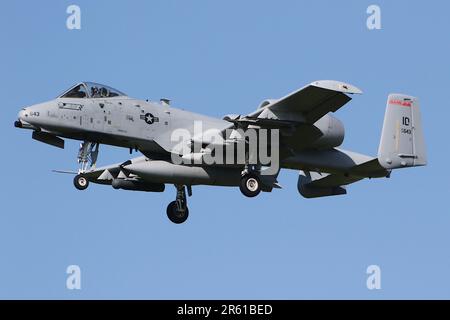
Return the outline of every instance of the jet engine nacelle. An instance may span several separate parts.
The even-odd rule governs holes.
[[[346,189],[340,186],[336,187],[320,187],[314,186],[310,183],[325,178],[327,174],[322,175],[316,172],[305,172],[301,171],[299,177],[297,187],[299,192],[303,197],[308,198],[314,198],[330,196],[342,195],[346,194]]]
[[[314,126],[320,130],[323,135],[315,141],[312,146],[313,148],[322,149],[327,149],[340,146],[344,139],[345,135],[345,131],[343,123],[329,113],[324,116],[314,123]],[[277,99],[267,99],[262,101],[258,107],[258,109],[263,109],[268,106],[278,101]],[[287,118],[282,120],[288,120]]]
[[[114,179],[112,182],[112,187],[115,189],[119,189],[135,191],[157,192],[163,192],[165,189],[165,185],[160,183],[147,183],[139,181],[133,180],[118,179]]]
[[[327,149],[340,146],[344,139],[345,135],[345,131],[343,123],[341,121],[330,114],[328,114],[318,120],[314,125],[316,127],[322,132],[322,136],[314,142],[313,147],[319,149]]]

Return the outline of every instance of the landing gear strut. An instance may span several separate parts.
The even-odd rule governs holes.
[[[78,173],[75,177],[73,181],[75,188],[79,190],[85,190],[89,185],[89,181],[84,175],[85,172],[90,170],[95,169],[96,163],[98,157],[99,149],[99,144],[93,142],[85,141],[80,144],[80,148],[79,150],[77,159],[80,166]]]
[[[83,173],[87,171],[95,168],[99,150],[99,143],[84,141],[84,142],[80,144],[80,148],[78,154],[78,162],[80,165],[80,167],[78,171],[79,173]]]
[[[189,215],[189,211],[187,205],[186,190],[185,186],[176,185],[177,192],[175,201],[170,202],[167,208],[167,215],[170,221],[177,224],[180,224],[186,221]],[[188,186],[188,191],[189,197],[192,193],[190,186]]]

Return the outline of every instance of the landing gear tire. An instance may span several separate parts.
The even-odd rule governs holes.
[[[74,180],[73,181],[75,188],[79,190],[84,190],[89,187],[89,182],[84,176],[79,174],[80,175],[75,176]]]
[[[184,210],[179,210],[178,206],[177,205],[177,201],[173,201],[171,202],[170,202],[167,208],[167,215],[170,221],[176,224],[180,224],[186,221],[189,215],[189,211],[187,206],[185,206]]]
[[[240,190],[245,196],[250,197],[256,197],[261,191],[261,183],[259,177],[255,174],[250,173],[243,176],[242,177],[240,183]]]

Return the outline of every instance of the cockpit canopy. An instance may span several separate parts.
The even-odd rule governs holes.
[[[90,82],[84,82],[76,85],[65,92],[58,98],[108,98],[122,96],[126,96],[126,94],[108,86],[96,83]]]

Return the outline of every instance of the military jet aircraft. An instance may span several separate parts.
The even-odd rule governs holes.
[[[298,191],[305,198],[313,198],[346,194],[346,185],[367,178],[389,177],[393,169],[427,165],[418,98],[401,94],[389,94],[377,157],[368,156],[338,148],[344,140],[344,125],[332,114],[351,100],[351,96],[363,92],[352,85],[337,81],[324,80],[312,82],[306,86],[279,99],[268,99],[262,102],[255,111],[247,115],[228,115],[221,119],[212,118],[172,107],[169,100],[163,99],[157,103],[131,98],[122,92],[104,85],[90,82],[83,82],[75,85],[53,100],[24,108],[19,112],[15,127],[32,130],[33,139],[64,149],[64,138],[82,141],[78,155],[79,170],[75,173],[74,184],[77,189],[84,190],[91,183],[110,185],[116,189],[156,192],[163,192],[167,183],[176,186],[176,199],[167,206],[167,215],[173,223],[185,222],[189,214],[186,194],[192,196],[192,186],[199,185],[231,186],[239,188],[245,196],[256,197],[261,191],[270,192],[275,188],[280,188],[276,178],[280,169],[299,170]],[[95,168],[100,144],[117,146],[139,151],[144,155],[113,165]],[[243,145],[244,160],[221,163],[206,163],[201,159],[213,155],[214,145],[238,147]],[[250,149],[251,144],[271,147],[277,155],[277,167],[266,175],[268,163],[262,163],[258,153],[255,157]],[[256,140],[251,140],[246,136],[246,132],[255,131],[259,134],[264,130],[271,133],[276,132],[276,140],[262,139],[258,134]],[[187,142],[173,139],[173,132],[180,129],[190,134]],[[222,140],[212,139],[207,135],[213,131],[218,133]],[[197,129],[199,122],[202,130]]]

